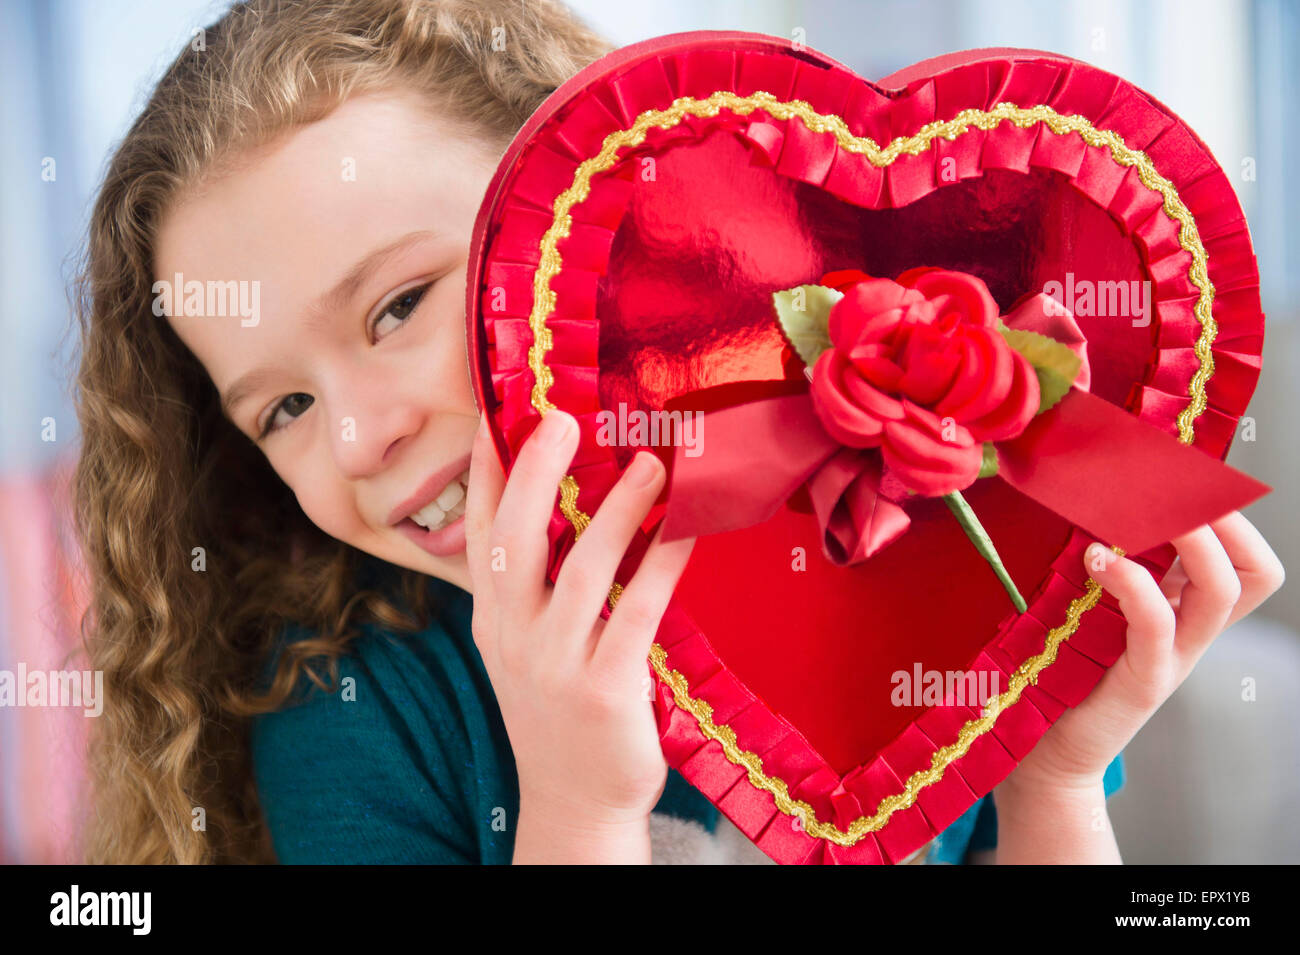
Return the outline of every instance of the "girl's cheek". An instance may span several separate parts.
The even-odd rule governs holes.
[[[463,296],[442,296],[442,300],[430,302],[431,307],[422,324],[403,331],[410,332],[403,349],[402,368],[391,370],[399,386],[387,392],[392,395],[403,395],[406,400],[420,405],[430,421],[443,413],[478,415],[469,372]]]
[[[320,530],[334,538],[355,545],[363,539],[368,527],[341,487],[331,486],[332,480],[328,478],[318,479],[307,478],[290,484],[303,512]]]
[[[310,521],[324,532],[340,540],[348,531],[349,522],[337,468],[324,434],[315,420],[300,420],[269,439],[271,443],[265,450],[269,462],[279,477],[294,494],[300,508]],[[313,407],[308,413],[321,410]]]

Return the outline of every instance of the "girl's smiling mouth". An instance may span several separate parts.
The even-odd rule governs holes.
[[[470,453],[446,465],[428,477],[414,493],[391,512],[388,522],[423,549],[434,556],[449,557],[465,549],[464,513],[469,472]]]

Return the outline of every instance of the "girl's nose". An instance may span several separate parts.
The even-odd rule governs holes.
[[[422,410],[399,393],[376,388],[373,383],[363,391],[353,388],[351,400],[333,402],[332,448],[340,473],[348,479],[357,480],[373,476],[393,464],[399,448],[406,440],[419,432],[423,418]]]

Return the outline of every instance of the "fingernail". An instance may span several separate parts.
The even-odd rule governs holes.
[[[626,470],[626,477],[631,487],[642,488],[651,484],[657,474],[657,469],[655,465],[654,455],[647,452],[639,452]]]
[[[572,418],[565,413],[553,411],[546,414],[538,429],[538,439],[544,445],[551,448],[559,447],[567,437],[574,424]]]
[[[1109,553],[1104,545],[1098,542],[1094,542],[1085,549],[1084,558],[1086,564],[1093,570],[1105,570],[1108,564]]]

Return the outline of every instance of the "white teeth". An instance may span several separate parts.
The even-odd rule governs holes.
[[[453,481],[440,493],[436,499],[437,504],[443,511],[448,511],[465,497],[465,488],[457,481]]]
[[[438,530],[464,515],[466,501],[466,490],[470,473],[467,469],[446,487],[435,500],[410,516],[415,523],[429,530]]]
[[[432,503],[411,515],[411,519],[427,529],[435,529],[442,525],[445,518],[445,513],[436,503]]]

